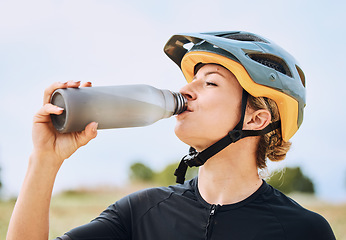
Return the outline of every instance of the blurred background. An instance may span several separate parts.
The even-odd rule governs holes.
[[[201,1],[117,0],[0,0],[0,99],[1,107],[0,128],[0,175],[1,187],[0,192],[2,199],[15,198],[20,189],[24,176],[32,146],[31,139],[31,127],[32,117],[41,106],[44,88],[57,81],[64,82],[69,80],[90,81],[96,86],[145,83],[160,88],[177,91],[186,83],[179,69],[163,52],[163,48],[169,37],[176,33],[233,30],[242,30],[257,33],[274,41],[293,55],[300,63],[306,75],[307,99],[304,121],[299,132],[292,138],[293,146],[285,161],[278,164],[269,164],[270,172],[285,167],[299,169],[313,184],[316,198],[326,203],[341,206],[346,202],[346,158],[344,152],[346,146],[343,138],[346,132],[343,122],[346,117],[346,113],[342,98],[346,84],[344,73],[344,65],[346,29],[345,1],[297,0],[232,1],[228,0]],[[101,130],[95,139],[65,162],[57,178],[54,193],[79,189],[125,186],[128,182],[132,165],[142,163],[153,171],[159,172],[164,170],[166,166],[177,162],[187,153],[188,147],[177,139],[174,133],[175,118],[169,118],[147,127],[124,129]]]

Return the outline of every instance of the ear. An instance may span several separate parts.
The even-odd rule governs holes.
[[[243,129],[250,130],[261,130],[263,129],[270,124],[271,120],[271,115],[269,111],[265,109],[260,109],[260,110],[253,111],[255,110],[249,112],[245,115]]]

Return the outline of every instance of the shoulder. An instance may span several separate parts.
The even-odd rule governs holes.
[[[112,204],[99,215],[94,221],[103,223],[110,227],[114,232],[131,233],[133,224],[144,218],[148,219],[152,215],[157,216],[160,212],[159,207],[164,205],[165,206],[175,204],[177,196],[179,198],[185,195],[186,192],[193,191],[193,184],[194,180],[191,180],[182,185],[179,185],[167,187],[158,187],[141,190],[128,195],[124,197]]]
[[[150,205],[155,204],[159,202],[164,201],[171,197],[172,195],[183,196],[188,195],[187,192],[192,192],[196,191],[194,189],[195,179],[190,179],[192,180],[187,181],[183,184],[174,185],[166,187],[157,187],[145,189],[132,193],[118,201],[121,204],[125,202],[134,204],[138,202],[142,203],[141,204],[145,203]]]
[[[292,237],[287,239],[304,239],[301,237],[306,237],[306,239],[335,239],[334,235],[330,226],[326,219],[318,213],[311,211],[303,207],[291,198],[269,185],[269,186],[263,196],[267,205],[280,223],[285,232],[287,235]]]
[[[143,215],[149,210],[161,203],[165,202],[166,203],[174,199],[174,201],[178,198],[193,198],[194,194],[194,189],[195,179],[185,182],[184,184],[180,184],[167,187],[157,187],[145,189],[135,192],[124,197],[107,208],[111,211],[116,211],[122,215],[129,216],[135,212],[137,216]]]

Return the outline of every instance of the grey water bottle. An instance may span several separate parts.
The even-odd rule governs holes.
[[[165,90],[161,90],[148,85],[121,85],[119,86],[91,87],[59,89],[54,92],[51,97],[51,103],[57,106],[64,108],[64,112],[60,115],[51,115],[53,125],[60,133],[83,131],[86,125],[93,121],[98,122],[98,129],[136,127],[149,125],[161,119],[170,117],[186,110],[187,100],[182,94]]]

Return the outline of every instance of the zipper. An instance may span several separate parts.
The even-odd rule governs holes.
[[[210,209],[209,217],[208,220],[207,224],[206,229],[205,239],[207,240],[211,239],[212,232],[213,230],[214,222],[214,218],[217,210],[220,206],[221,205],[217,205],[213,204]]]

